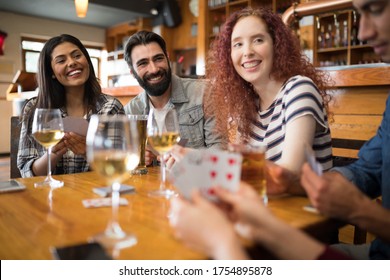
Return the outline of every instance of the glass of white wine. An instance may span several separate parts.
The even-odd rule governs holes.
[[[61,181],[56,180],[52,178],[51,159],[51,155],[52,147],[56,145],[64,136],[64,128],[61,113],[59,109],[49,109],[37,108],[35,111],[32,126],[32,134],[36,141],[40,143],[44,147],[47,149],[48,159],[47,176],[43,182],[35,183],[35,187],[43,187],[48,186],[52,188],[60,188],[65,184]]]
[[[113,116],[105,115],[92,115],[90,121],[87,136],[87,157],[94,171],[104,178],[106,182],[112,186],[112,217],[105,231],[93,237],[93,239],[109,249],[120,249],[132,246],[138,241],[134,234],[126,233],[120,226],[118,220],[118,211],[120,199],[120,183],[131,176],[131,171],[136,168],[139,162],[138,139],[138,134],[135,120],[130,120],[124,115],[117,115]]]
[[[166,188],[166,170],[165,163],[166,157],[169,153],[173,146],[179,142],[180,138],[179,129],[179,125],[177,117],[177,113],[174,108],[170,108],[166,110],[161,110],[151,109],[149,113],[147,128],[148,140],[148,144],[152,146],[159,154],[160,158],[161,174],[161,179],[160,188],[151,192],[150,195],[155,196],[161,196],[169,198],[176,194],[174,191]]]

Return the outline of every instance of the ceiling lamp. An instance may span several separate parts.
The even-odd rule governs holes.
[[[86,16],[88,7],[88,0],[75,0],[75,4],[77,16],[81,18],[84,18]]]

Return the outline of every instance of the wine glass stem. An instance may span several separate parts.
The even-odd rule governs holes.
[[[167,154],[162,153],[160,156],[161,159],[160,164],[161,177],[160,190],[165,190],[166,188],[166,172],[165,155]]]
[[[120,187],[120,183],[116,182],[114,182],[112,186],[112,219],[109,226],[110,227],[113,229],[117,228],[119,225],[117,221],[118,221],[118,211],[120,196],[119,191]]]
[[[51,157],[52,147],[49,147],[47,151],[48,155],[48,166],[47,179],[50,180],[51,180],[52,176],[51,161]]]

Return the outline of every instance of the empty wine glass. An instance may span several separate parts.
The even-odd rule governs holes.
[[[148,144],[152,146],[160,155],[161,175],[161,181],[159,189],[151,192],[150,195],[155,196],[163,196],[169,198],[176,194],[174,191],[166,188],[166,182],[165,161],[170,151],[175,144],[180,141],[179,126],[176,109],[170,108],[166,110],[162,109],[162,110],[151,109],[149,113],[147,128],[148,140]]]
[[[120,226],[118,220],[118,211],[120,199],[119,191],[121,182],[131,176],[131,171],[136,168],[139,162],[138,137],[136,122],[128,119],[125,115],[105,116],[92,115],[90,121],[87,136],[87,157],[93,169],[106,180],[106,182],[112,186],[112,217],[105,231],[92,238],[107,248],[118,249],[129,247],[137,243],[137,239],[135,235],[124,232]]]
[[[60,188],[65,184],[61,181],[56,180],[52,178],[51,159],[51,155],[52,147],[56,145],[64,136],[64,130],[62,118],[61,113],[59,109],[47,109],[37,108],[35,111],[32,126],[32,134],[36,141],[40,143],[44,147],[47,149],[48,159],[47,176],[43,182],[39,182],[34,184],[35,187],[41,187],[48,186],[52,188]]]

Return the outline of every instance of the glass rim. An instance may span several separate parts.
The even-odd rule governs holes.
[[[127,117],[131,120],[146,120],[148,119],[148,115],[146,114],[127,114]]]
[[[229,143],[228,146],[228,150],[232,152],[245,152],[256,151],[265,153],[267,149],[267,145],[264,143],[246,144],[239,144]]]

